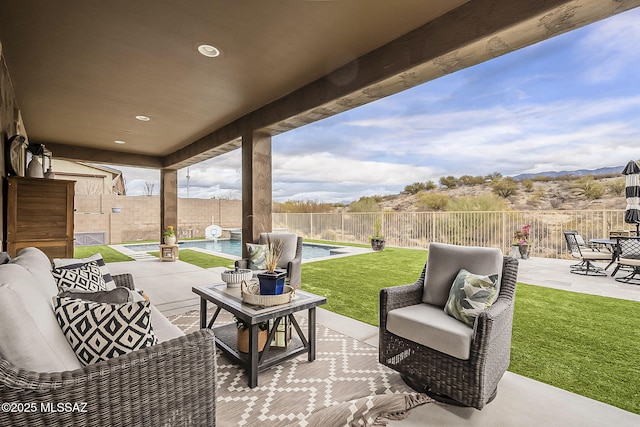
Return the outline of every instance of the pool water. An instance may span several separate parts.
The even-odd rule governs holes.
[[[195,240],[193,241],[184,241],[179,243],[180,249],[189,248],[199,248],[222,253],[239,257],[242,257],[242,242],[238,240]],[[337,254],[335,253],[340,247],[308,243],[303,243],[302,259],[310,259],[323,257],[327,257]],[[134,245],[126,245],[123,247],[135,251],[140,252],[159,251],[158,244],[136,244]]]

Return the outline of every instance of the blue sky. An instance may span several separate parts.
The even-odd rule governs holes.
[[[631,159],[640,159],[640,27],[640,12],[638,8],[450,75],[355,109],[277,136],[273,137],[273,196],[276,201],[311,200],[322,202],[345,202],[364,196],[399,193],[407,184],[432,180],[437,183],[441,175],[484,175],[497,171],[505,175],[560,170],[593,169],[600,167],[624,165]],[[237,150],[190,167],[189,197],[241,198],[241,152]],[[144,181],[158,181],[158,173],[123,168],[131,195],[141,194]],[[178,172],[180,198],[187,196],[187,169]]]

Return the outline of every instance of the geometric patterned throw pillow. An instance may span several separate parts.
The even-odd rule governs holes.
[[[54,268],[76,269],[93,261],[95,261],[100,269],[105,283],[108,289],[112,289],[116,287],[116,285],[100,253],[95,253],[89,257],[80,259],[74,258],[54,258],[53,263]]]
[[[89,291],[93,292],[107,290],[100,268],[95,261],[83,265],[75,269],[59,268],[52,269],[52,274],[56,280],[58,289],[64,290],[73,289]]]
[[[265,256],[266,252],[266,245],[260,244],[255,244],[247,243],[247,247],[249,259],[249,269],[256,270],[261,270],[266,268],[266,260]]]
[[[158,340],[153,331],[151,324],[151,315],[150,302],[146,301],[117,304],[104,304],[69,298],[56,297],[53,300],[56,318],[69,344],[74,351],[78,359],[84,366],[125,354],[157,344]]]
[[[447,314],[472,327],[477,316],[483,311],[490,307],[494,303],[498,296],[499,291],[498,274],[490,275],[479,275],[473,274],[462,268],[457,275],[450,290],[449,297],[445,305],[444,310]]]

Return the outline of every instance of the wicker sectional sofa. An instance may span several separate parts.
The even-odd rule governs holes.
[[[45,254],[36,248],[25,248],[11,261],[0,266],[0,404],[0,426],[43,426],[47,425],[82,426],[154,426],[215,425],[216,376],[216,360],[213,333],[206,329],[185,335],[168,321],[155,307],[151,306],[151,323],[159,343],[130,353],[85,366],[79,362],[61,330],[53,310],[52,298],[57,294],[57,288],[51,272],[52,266]],[[116,285],[134,290],[132,275],[113,276]]]

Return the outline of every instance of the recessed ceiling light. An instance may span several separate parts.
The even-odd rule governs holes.
[[[117,144],[124,144],[127,142],[120,140],[115,140],[114,142]]]
[[[201,44],[203,45],[199,45],[197,49],[199,53],[205,56],[210,57],[218,57],[221,53],[219,49],[213,46],[205,44]]]
[[[151,120],[150,117],[142,115],[139,115],[135,116],[135,118],[140,121],[149,121]]]

